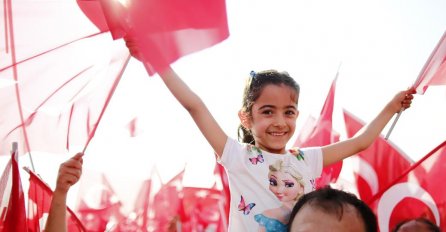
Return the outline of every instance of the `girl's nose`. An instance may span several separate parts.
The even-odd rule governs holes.
[[[286,126],[285,118],[282,116],[277,116],[275,119],[274,123],[273,125],[277,127],[281,127]]]

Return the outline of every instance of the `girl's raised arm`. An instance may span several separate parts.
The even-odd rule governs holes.
[[[406,91],[402,91],[397,94],[370,123],[366,125],[353,136],[352,138],[322,147],[324,163],[324,166],[329,165],[355,154],[369,147],[380,134],[383,129],[393,116],[396,113],[402,109],[406,109],[410,107],[415,91],[412,89]]]
[[[220,157],[223,152],[224,147],[227,139],[227,136],[216,121],[204,103],[196,93],[192,91],[182,80],[170,67],[159,73],[160,76],[169,90],[181,104],[189,113],[202,133],[214,150],[217,156]]]

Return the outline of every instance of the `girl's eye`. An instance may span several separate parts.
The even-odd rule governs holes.
[[[290,188],[294,187],[294,183],[292,182],[285,182],[285,187]]]
[[[285,114],[289,115],[293,115],[297,114],[293,111],[289,110],[290,111],[286,111]]]
[[[277,182],[274,178],[270,178],[270,180],[269,181],[271,186],[277,186]]]
[[[273,111],[271,110],[265,110],[261,112],[263,113],[261,114],[269,115],[273,114]]]

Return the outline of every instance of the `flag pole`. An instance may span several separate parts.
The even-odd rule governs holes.
[[[385,140],[389,140],[388,139],[391,133],[397,122],[403,111],[403,108],[401,108],[399,112],[398,112],[396,117],[393,122],[388,132],[385,137]]]

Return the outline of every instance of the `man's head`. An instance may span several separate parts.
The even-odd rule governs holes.
[[[327,187],[308,193],[301,197],[294,207],[290,219],[290,224],[289,229],[293,232],[316,231],[341,231],[345,232],[352,231],[377,232],[377,222],[376,217],[370,208],[353,194],[343,191]]]

